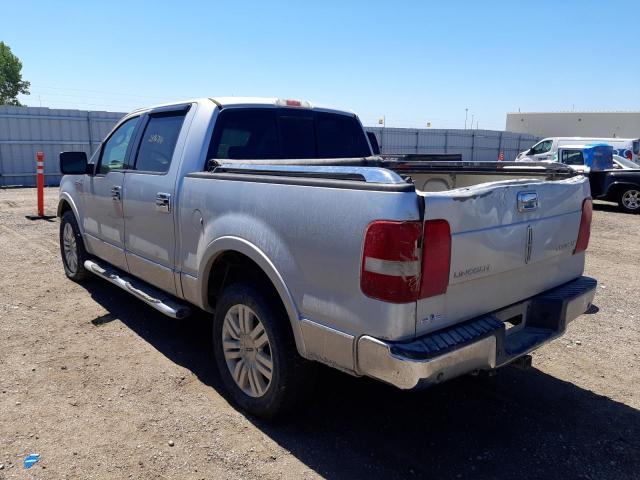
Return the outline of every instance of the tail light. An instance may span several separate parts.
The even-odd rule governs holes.
[[[419,221],[404,222],[381,220],[373,222],[369,225],[365,234],[361,272],[361,289],[365,295],[381,300],[396,303],[407,303],[422,298],[445,293],[448,285],[450,262],[451,240],[449,224],[443,220],[432,220],[425,222],[423,239],[423,224]],[[422,244],[426,245],[423,253],[421,248]]]
[[[451,252],[451,235],[449,223],[445,220],[430,220],[425,222],[423,255],[422,262],[422,276],[420,298],[424,298],[438,295],[446,293],[449,281]]]
[[[361,289],[366,295],[381,300],[397,303],[403,303],[415,301],[420,289],[420,255],[419,244],[422,234],[422,222],[402,222],[381,220],[372,222],[368,227],[365,236],[361,273]]]
[[[632,151],[628,150],[625,151],[625,156],[628,160],[632,161],[633,159],[633,155]]]
[[[575,248],[573,254],[585,251],[588,246],[590,235],[590,230],[592,218],[592,200],[588,198],[583,201],[581,218],[579,230]]]

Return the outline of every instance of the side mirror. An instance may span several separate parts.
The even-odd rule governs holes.
[[[63,175],[70,175],[93,174],[93,165],[88,164],[86,152],[61,152],[59,157],[60,159],[60,170]]]

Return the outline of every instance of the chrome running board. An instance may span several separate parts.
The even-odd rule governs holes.
[[[173,297],[166,293],[162,292],[139,280],[133,280],[123,276],[121,271],[113,267],[105,267],[99,264],[94,260],[85,260],[84,267],[90,272],[104,279],[126,291],[162,313],[172,318],[181,319],[189,316],[191,312],[189,307],[176,301]]]

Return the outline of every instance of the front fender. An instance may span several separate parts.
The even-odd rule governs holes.
[[[207,246],[202,256],[199,271],[200,303],[206,310],[210,310],[207,280],[215,260],[223,253],[229,251],[235,251],[247,256],[257,264],[268,277],[277,291],[285,307],[289,318],[297,348],[300,354],[304,356],[306,352],[301,329],[299,312],[293,298],[282,277],[275,266],[263,251],[250,242],[242,238],[231,236],[225,236],[216,239]]]
[[[81,218],[80,218],[78,209],[76,203],[72,197],[68,192],[60,192],[58,204],[57,209],[57,216],[61,217],[63,213],[65,203],[69,205],[75,217],[76,217],[77,223],[81,233],[84,235],[83,223]]]

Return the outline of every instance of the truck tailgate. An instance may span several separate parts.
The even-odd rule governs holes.
[[[584,253],[574,254],[582,213],[582,203],[589,194],[588,180],[580,175],[559,181],[519,180],[488,183],[444,192],[419,192],[425,203],[424,221],[442,219],[449,221],[451,232],[451,256],[449,282],[446,293],[417,301],[416,334],[427,333],[515,303],[581,276],[584,264]],[[427,236],[423,249],[428,252],[430,242]]]

